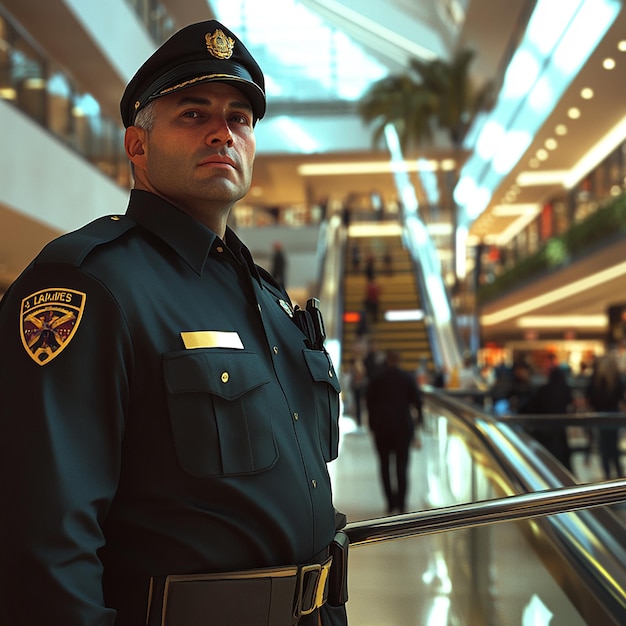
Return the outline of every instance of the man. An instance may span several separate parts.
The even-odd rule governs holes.
[[[271,272],[274,278],[282,288],[286,289],[286,280],[287,260],[281,242],[275,242],[273,245],[273,250]]]
[[[410,447],[415,435],[415,422],[422,424],[422,403],[421,396],[413,376],[399,367],[400,355],[396,350],[388,350],[383,368],[376,373],[369,382],[366,395],[368,411],[369,427],[373,434],[379,461],[380,474],[389,513],[405,513],[408,485],[408,472],[410,456]],[[390,467],[393,461],[395,470],[392,475]]]
[[[3,506],[0,521],[0,623],[4,626],[154,626],[235,626],[345,625],[341,555],[333,542],[336,526],[326,463],[338,455],[339,384],[320,332],[315,333],[317,311],[294,311],[284,290],[251,259],[250,253],[226,224],[231,207],[249,190],[255,149],[254,125],[265,113],[264,75],[238,37],[215,20],[186,26],[155,52],[130,81],[120,102],[127,152],[136,179],[126,214],[105,217],[49,244],[8,291],[0,307],[2,402],[0,410]]]

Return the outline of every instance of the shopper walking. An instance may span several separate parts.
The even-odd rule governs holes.
[[[379,462],[379,470],[387,505],[387,512],[404,512],[406,508],[406,501],[408,486],[408,474],[411,444],[414,439],[416,424],[422,424],[422,399],[414,377],[411,373],[400,368],[400,355],[396,350],[390,350],[386,355],[384,367],[368,382],[367,399],[369,426],[373,434]]]

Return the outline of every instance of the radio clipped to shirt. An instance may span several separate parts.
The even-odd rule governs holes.
[[[326,337],[326,333],[321,311],[319,307],[319,300],[316,298],[310,298],[307,302],[305,309],[301,309],[297,304],[294,310],[294,320],[298,326],[307,338],[306,343],[310,349],[323,350]]]

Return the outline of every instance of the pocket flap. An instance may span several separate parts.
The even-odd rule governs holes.
[[[227,399],[235,399],[255,388],[268,383],[270,379],[261,360],[255,353],[236,350],[196,349],[192,351],[180,352],[164,355],[164,373],[166,385],[169,392],[175,394],[179,393],[202,392],[214,394]]]
[[[341,391],[340,384],[332,363],[326,353],[319,350],[303,350],[303,354],[307,365],[313,379],[318,382],[325,382],[331,385],[338,393]]]

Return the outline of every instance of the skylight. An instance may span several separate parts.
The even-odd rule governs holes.
[[[266,87],[268,98],[295,101],[310,101],[357,100],[370,85],[387,74],[388,70],[344,34],[325,23],[322,19],[296,0],[210,0],[217,18],[241,38],[260,64],[266,77]]]

